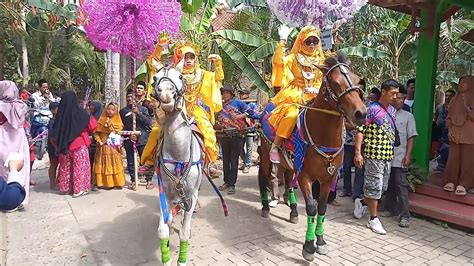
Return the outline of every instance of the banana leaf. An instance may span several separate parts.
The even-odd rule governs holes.
[[[183,12],[188,13],[194,15],[198,12],[201,6],[202,6],[203,0],[192,0],[192,1],[189,5],[187,1],[182,1],[180,2],[182,7]]]
[[[344,52],[346,55],[351,56],[356,56],[364,59],[369,58],[381,59],[388,58],[388,52],[377,49],[364,46],[355,46],[353,47],[348,47],[340,49],[339,51]]]
[[[265,43],[265,39],[259,37],[255,35],[245,32],[237,30],[219,30],[213,33],[211,33],[215,36],[219,36],[227,40],[232,41],[236,41],[249,46],[258,47]]]
[[[278,43],[277,41],[271,41],[262,45],[256,49],[251,53],[248,56],[249,60],[253,62],[254,61],[255,61],[266,58],[273,55],[276,47]]]
[[[211,25],[212,18],[211,20],[211,18],[217,5],[217,0],[207,0],[205,3],[204,8],[204,12],[199,23],[197,28],[198,32],[199,33],[203,33],[207,32]]]
[[[237,47],[231,42],[227,40],[223,39],[217,39],[216,41],[219,46],[233,61],[252,83],[257,86],[257,88],[266,93],[271,97],[275,95],[273,92],[259,73],[250,61],[241,50]]]
[[[148,69],[145,61],[137,70],[135,74],[135,82],[143,81],[147,83],[148,83],[147,76]],[[131,84],[131,79],[127,84],[125,90],[129,88],[130,88]]]
[[[185,14],[184,13],[181,17],[180,22],[180,32],[189,31],[193,30],[194,25],[193,24],[191,21],[192,18],[189,17]]]
[[[438,71],[436,79],[439,81],[447,81],[451,83],[457,83],[459,78],[454,71]]]
[[[474,45],[473,45],[466,41],[459,41],[456,48],[463,52],[463,54],[473,57],[474,57]]]

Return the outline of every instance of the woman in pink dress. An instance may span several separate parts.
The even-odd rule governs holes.
[[[24,128],[25,119],[27,111],[27,106],[23,101],[19,99],[19,90],[13,81],[0,81],[0,164],[0,176],[7,177],[9,172],[8,167],[3,166],[10,153],[18,153],[23,154],[24,160],[24,166],[21,172],[25,180],[26,197],[22,204],[24,207],[28,202],[30,175],[30,155],[28,142]]]
[[[79,106],[78,100],[76,94],[72,91],[66,91],[62,96],[54,123],[53,128],[53,142],[57,147],[57,151],[59,154],[59,187],[61,192],[71,194],[75,197],[79,197],[88,193],[91,187],[90,178],[91,173],[88,147],[92,144],[89,137],[97,128],[97,122],[94,117],[90,116],[87,111]]]

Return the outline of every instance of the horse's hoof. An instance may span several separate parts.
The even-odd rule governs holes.
[[[269,215],[270,211],[268,210],[262,210],[261,217],[265,218],[269,218]]]
[[[290,216],[290,223],[295,224],[297,224],[299,220],[298,217],[299,216]]]
[[[328,251],[327,245],[316,245],[316,252],[321,255],[325,255],[329,252]]]
[[[305,260],[311,262],[313,261],[315,256],[314,257],[314,253],[310,253],[306,251],[305,250],[303,247],[302,251],[302,255]]]

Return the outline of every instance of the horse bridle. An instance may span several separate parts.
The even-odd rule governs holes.
[[[335,64],[335,65],[328,69],[324,77],[324,82],[326,85],[324,92],[323,91],[326,102],[335,102],[336,104],[337,111],[344,115],[344,111],[341,107],[341,99],[348,94],[353,91],[357,91],[362,98],[363,92],[359,86],[354,84],[349,74],[349,70],[350,68],[348,64],[339,62]],[[337,95],[333,92],[335,91],[332,87],[329,78],[329,76],[333,70],[337,68],[341,68],[339,69],[350,86],[344,90],[341,94]]]
[[[349,64],[339,62],[330,68],[329,68],[324,77],[324,82],[326,85],[324,88],[324,97],[325,101],[330,102],[335,102],[336,104],[337,111],[345,117],[344,111],[341,107],[341,99],[349,93],[353,91],[357,91],[362,99],[363,93],[359,86],[354,84],[349,74]],[[311,147],[320,155],[327,160],[329,164],[326,170],[328,174],[332,175],[336,171],[335,167],[333,163],[334,159],[340,155],[343,150],[344,146],[344,138],[342,136],[342,144],[334,154],[328,154],[316,144],[312,138],[308,128],[305,115],[305,121],[304,126],[308,141]],[[341,94],[337,95],[335,94],[333,89],[329,80],[329,76],[332,71],[336,69],[336,68],[340,68],[341,73],[342,73],[349,85]],[[318,111],[322,112],[326,109],[318,109],[314,108]],[[306,109],[310,109],[309,107]]]
[[[153,96],[157,101],[159,104],[158,109],[162,103],[160,97],[162,90],[160,87],[160,84],[165,81],[168,81],[172,83],[175,89],[173,93],[173,98],[175,102],[174,110],[179,111],[182,106],[180,107],[178,104],[182,105],[183,97],[185,90],[185,85],[182,74],[179,77],[180,80],[183,80],[183,84],[181,88],[180,89],[172,79],[168,77],[169,70],[172,68],[165,66],[158,70],[157,73],[158,73],[164,69],[165,72],[162,78],[156,79],[156,77],[154,77],[154,92]]]

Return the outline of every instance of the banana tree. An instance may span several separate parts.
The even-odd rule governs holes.
[[[218,49],[225,53],[247,78],[262,91],[272,96],[273,92],[269,87],[262,76],[252,62],[262,57],[262,46],[267,47],[268,45],[266,40],[253,34],[238,30],[220,30],[212,32],[211,24],[218,5],[217,0],[194,0],[192,1],[182,2],[183,9],[184,13],[181,22],[181,30],[186,36],[189,39],[200,46],[203,58],[206,58],[208,54]],[[259,50],[253,54],[251,60],[249,57],[255,50]]]

